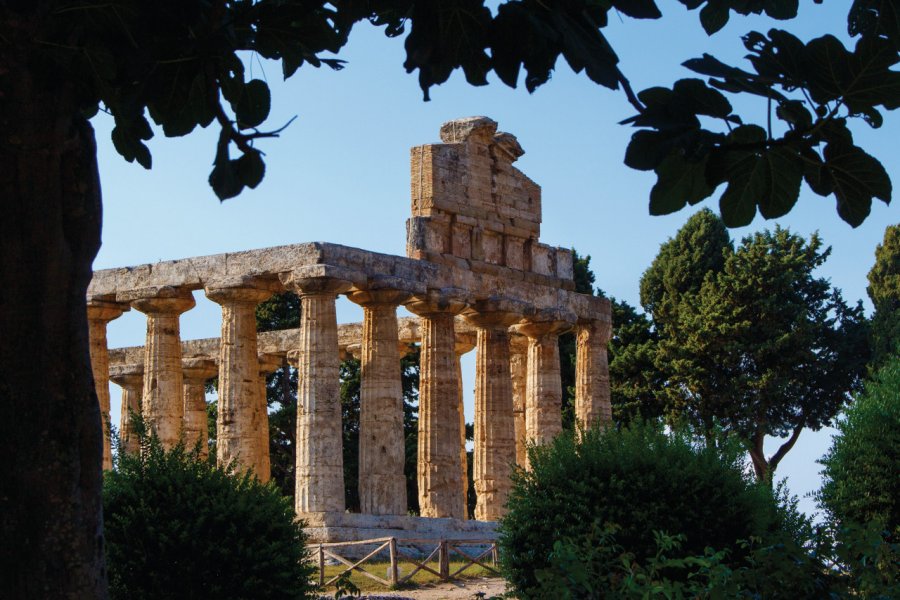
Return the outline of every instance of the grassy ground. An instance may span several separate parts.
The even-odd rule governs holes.
[[[354,570],[350,577],[350,581],[362,591],[384,591],[387,587]],[[397,589],[411,589],[427,584],[439,582],[439,578],[433,574],[424,570],[419,570],[410,581],[398,587]],[[365,570],[383,579],[389,579],[388,575],[389,561],[373,561],[361,565]],[[475,563],[455,578],[459,579],[469,579],[497,575]],[[348,568],[344,565],[325,566],[325,582]],[[401,561],[398,565],[400,579],[417,567],[409,562]],[[464,561],[450,561],[450,570],[451,574],[464,565]],[[439,568],[437,561],[431,561],[426,565],[438,572]],[[325,589],[334,589],[333,585]]]

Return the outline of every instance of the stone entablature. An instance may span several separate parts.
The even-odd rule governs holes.
[[[402,477],[402,403],[397,362],[411,342],[421,344],[418,469],[419,501],[423,516],[465,520],[465,461],[460,364],[461,355],[477,346],[474,487],[479,496],[476,519],[497,519],[503,514],[512,462],[523,463],[525,439],[544,444],[561,430],[558,336],[577,327],[576,414],[585,421],[610,420],[606,346],[611,330],[609,300],[574,292],[572,252],[540,244],[541,189],[511,164],[523,153],[514,136],[496,132],[496,123],[481,116],[449,122],[440,129],[442,142],[412,149],[412,216],[407,225],[407,258],[327,243],[314,242],[96,271],[88,291],[93,363],[98,390],[110,376],[127,388],[126,406],[139,405],[147,422],[169,446],[185,431],[202,441],[200,383],[204,374],[219,373],[220,405],[217,426],[217,460],[254,471],[263,481],[269,478],[268,436],[264,376],[286,360],[299,372],[297,433],[296,510],[301,516],[344,514],[338,364],[348,353],[363,361],[360,475],[361,505],[374,515],[401,515],[406,503],[398,495]],[[184,342],[179,339],[179,315],[193,307],[193,291],[201,289],[222,307],[222,338]],[[257,334],[254,307],[274,293],[296,293],[302,302],[299,329]],[[148,315],[146,346],[105,351],[106,323],[131,307]],[[343,294],[364,308],[363,324],[337,325],[334,300]],[[419,318],[397,319],[396,310],[402,304]],[[137,395],[140,369],[143,373],[140,402]],[[100,397],[103,412],[108,414],[108,398]]]

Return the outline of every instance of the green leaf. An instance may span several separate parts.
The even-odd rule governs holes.
[[[766,0],[765,5],[765,11],[767,15],[775,19],[782,20],[792,19],[797,16],[799,0]]]
[[[271,101],[269,88],[263,80],[253,79],[245,84],[242,89],[236,105],[232,103],[237,119],[238,127],[244,129],[258,126],[268,117]]]
[[[722,29],[727,23],[729,19],[729,8],[725,1],[721,0],[709,0],[700,13],[700,18],[701,24],[708,35],[711,35]]]
[[[828,143],[824,149],[825,165],[834,183],[834,192],[837,199],[837,210],[842,219],[854,227],[862,223],[870,213],[872,199],[877,198],[889,204],[891,199],[892,187],[889,176],[879,161],[855,145],[843,143]]]
[[[661,17],[661,13],[653,0],[612,0],[612,5],[619,11],[630,17],[638,19],[657,19]]]
[[[759,210],[763,217],[767,219],[778,218],[788,213],[794,206],[798,198],[803,175],[803,164],[796,153],[791,148],[779,147],[768,150],[763,156],[766,172],[766,190],[764,194],[759,200]]]
[[[673,213],[681,209],[687,204],[693,205],[708,197],[714,190],[707,182],[705,172],[707,162],[706,158],[698,162],[686,161],[678,151],[672,153],[662,161],[655,171],[659,179],[650,192],[650,215],[661,215]]]
[[[723,94],[707,86],[702,80],[694,78],[688,78],[677,81],[674,85],[673,90],[679,101],[685,104],[695,113],[720,118],[726,118],[732,111],[732,107]]]
[[[217,197],[221,200],[225,200],[239,195],[243,187],[235,168],[236,161],[229,160],[215,163],[209,177],[209,183]]]
[[[152,157],[148,147],[141,141],[141,137],[148,140],[152,135],[152,131],[149,136],[145,137],[140,124],[136,134],[135,129],[127,124],[117,124],[113,129],[111,133],[111,139],[117,151],[126,161],[131,162],[137,161],[142,166],[146,169],[152,168]],[[149,131],[149,126],[142,116],[140,119]]]
[[[787,213],[796,202],[803,175],[803,165],[795,151],[784,147],[766,148],[761,145],[766,139],[765,131],[756,126],[742,126],[733,132],[729,139],[730,149],[727,144],[720,160],[721,164],[714,170],[728,185],[720,200],[720,208],[723,220],[729,228],[747,225],[752,221],[758,205],[762,215],[766,218],[775,218]],[[747,147],[760,143],[760,148]]]
[[[244,185],[252,189],[256,188],[263,178],[265,171],[265,165],[260,154],[257,150],[243,155],[235,161],[235,173],[238,180]]]

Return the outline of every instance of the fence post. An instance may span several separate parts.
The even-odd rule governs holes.
[[[396,587],[398,583],[398,572],[397,549],[397,540],[393,536],[390,540],[389,550],[390,556],[390,568],[389,579],[392,587]]]
[[[450,565],[449,548],[447,540],[441,538],[440,542],[439,559],[439,568],[440,576],[443,581],[449,580]]]
[[[499,552],[497,543],[493,541],[491,552],[493,567],[497,567],[499,562]]]
[[[318,546],[318,552],[319,574],[319,586],[322,587],[324,586],[325,576],[324,551],[321,542]]]

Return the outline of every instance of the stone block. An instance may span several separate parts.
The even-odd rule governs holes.
[[[525,260],[524,256],[525,248],[525,239],[511,235],[505,235],[503,239],[505,247],[505,265],[512,269],[521,270],[525,268]]]
[[[482,235],[482,241],[483,261],[496,264],[503,264],[503,240],[502,235],[491,231],[484,231]]]
[[[543,275],[555,275],[555,249],[543,244],[537,243],[532,245],[532,259],[531,270],[535,273]]]
[[[556,248],[556,276],[561,279],[570,280],[574,278],[573,252],[569,249],[561,248]]]
[[[466,259],[470,259],[472,254],[471,235],[472,226],[458,222],[454,222],[451,227],[451,253],[455,256]]]

